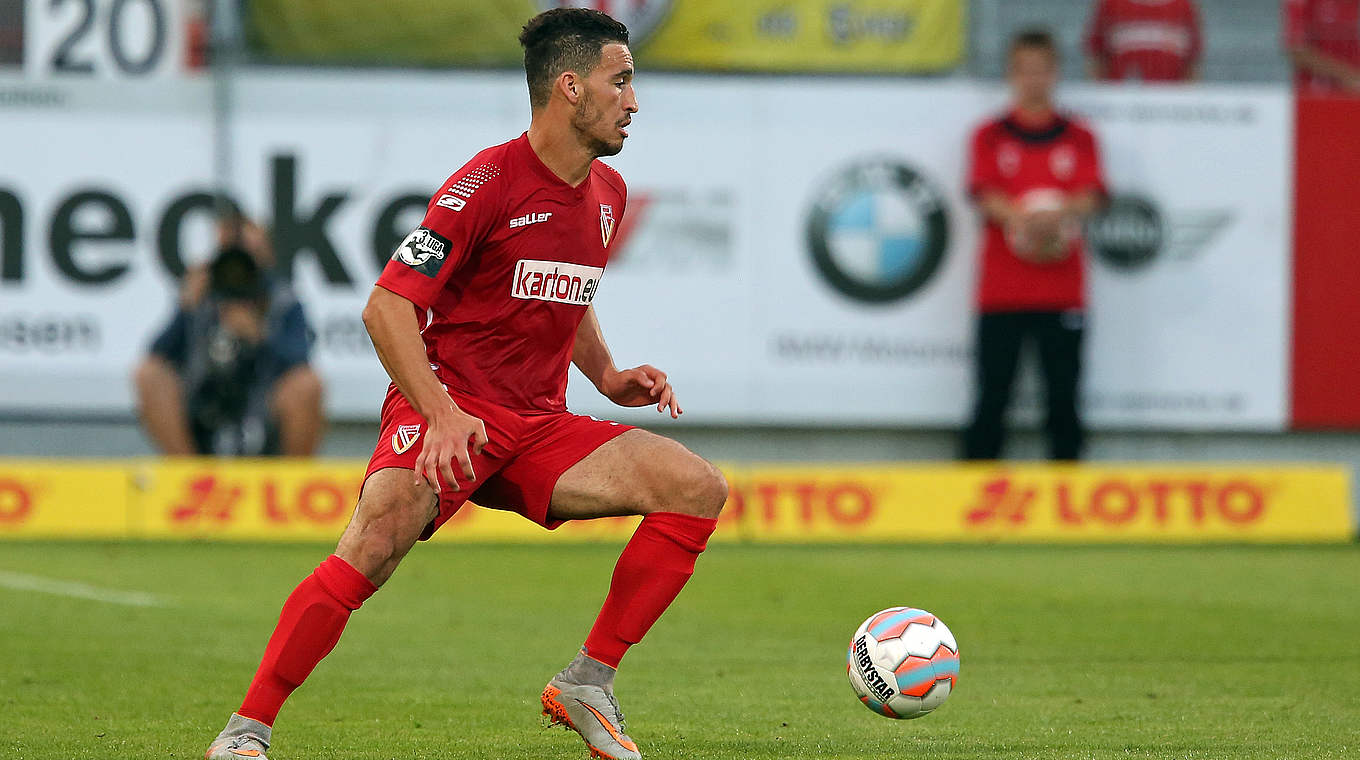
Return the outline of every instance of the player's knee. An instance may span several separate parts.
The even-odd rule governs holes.
[[[421,496],[402,494],[391,494],[386,500],[362,501],[354,517],[341,539],[336,553],[377,585],[381,585],[392,573],[416,540],[427,516]]]
[[[351,541],[343,542],[339,554],[353,566],[371,580],[389,575],[387,568],[399,559],[397,543],[394,537],[378,526],[369,526],[358,531]]]
[[[693,465],[686,474],[684,487],[682,491],[687,512],[701,517],[718,518],[728,498],[728,484],[722,472],[710,463],[696,456]]]

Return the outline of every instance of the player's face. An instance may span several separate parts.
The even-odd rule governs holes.
[[[631,121],[631,115],[639,110],[632,83],[634,68],[632,54],[625,44],[612,43],[604,45],[600,62],[584,81],[585,87],[572,118],[572,124],[596,156],[611,156],[619,153],[628,134],[626,128]]]
[[[1014,97],[1019,105],[1034,106],[1050,106],[1058,78],[1058,70],[1057,61],[1051,52],[1042,48],[1028,47],[1021,47],[1011,54],[1008,78]]]

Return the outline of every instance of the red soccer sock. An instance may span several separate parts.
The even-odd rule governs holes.
[[[624,549],[615,567],[609,592],[598,617],[585,642],[584,649],[588,656],[615,668],[630,646],[640,641],[650,628],[673,601],[693,573],[696,560],[716,526],[718,520],[672,512],[656,512],[645,517]]]
[[[305,680],[315,667],[335,646],[352,611],[357,609],[378,589],[366,577],[338,556],[331,555],[309,576],[301,582],[284,603],[277,626],[268,643],[261,663],[238,712],[244,716],[272,726],[284,701]]]

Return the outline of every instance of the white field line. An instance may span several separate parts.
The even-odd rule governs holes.
[[[168,602],[155,594],[102,588],[86,584],[0,570],[0,587],[17,590],[37,592],[127,606],[146,607],[154,607],[167,606]]]

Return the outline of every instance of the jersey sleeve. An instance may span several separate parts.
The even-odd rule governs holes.
[[[378,285],[409,300],[421,309],[427,309],[436,301],[441,290],[491,232],[502,205],[504,186],[499,167],[493,163],[480,163],[474,160],[449,178],[431,200],[421,224],[398,245],[377,281]]]
[[[990,130],[984,127],[974,133],[969,150],[968,162],[969,166],[967,183],[969,195],[976,199],[989,190],[1004,190],[1004,182],[999,169],[994,142],[990,137]]]
[[[1283,43],[1286,49],[1303,46],[1309,44],[1307,18],[1308,0],[1286,0],[1282,5],[1282,21]]]

